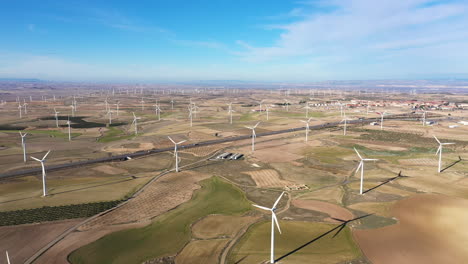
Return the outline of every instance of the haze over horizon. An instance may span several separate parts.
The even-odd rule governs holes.
[[[460,0],[437,1],[432,0],[382,1],[362,0],[298,1],[141,1],[136,4],[126,1],[114,1],[110,4],[103,1],[18,1],[3,3],[0,19],[2,40],[0,44],[0,78],[33,78],[62,81],[184,81],[207,80],[284,81],[301,82],[331,80],[468,78],[468,15],[468,2]]]

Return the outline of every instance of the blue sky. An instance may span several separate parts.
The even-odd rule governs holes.
[[[2,1],[0,12],[0,78],[35,78],[63,81],[132,81],[143,82],[206,80],[240,80],[286,82],[301,82],[327,80],[407,79],[468,77],[468,1],[450,0],[444,1],[422,0],[341,0],[283,1],[228,0],[206,1],[187,0],[117,1],[31,1]]]

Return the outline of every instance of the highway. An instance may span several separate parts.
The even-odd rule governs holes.
[[[112,156],[95,159],[59,164],[48,166],[46,167],[47,171],[53,171],[99,163],[115,161],[122,161],[127,159],[127,157],[134,158],[173,150],[173,147],[169,147],[165,148],[153,149],[150,150]],[[202,146],[213,145],[228,142],[232,142],[251,138],[251,135],[246,135],[244,136],[238,136],[212,140],[189,144],[179,146],[178,149],[187,149]],[[13,171],[0,174],[0,179],[15,177],[39,173],[41,172],[41,167]],[[272,131],[261,133],[257,133],[257,137],[258,137],[288,133],[305,130],[305,127],[296,127],[298,128],[284,129],[285,130]],[[419,120],[421,116],[416,114],[402,114],[398,115],[390,115],[385,117],[385,119],[402,120]],[[380,116],[375,118],[369,118],[352,120],[348,120],[348,124],[356,124],[374,122],[380,122]],[[309,129],[314,130],[339,126],[340,122],[332,122],[316,125],[311,125]],[[445,119],[447,118],[441,118],[439,119],[430,119],[435,121]]]

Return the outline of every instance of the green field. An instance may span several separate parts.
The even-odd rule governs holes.
[[[171,255],[180,251],[191,238],[191,224],[201,218],[211,214],[239,215],[251,209],[250,204],[241,191],[232,185],[216,177],[213,177],[201,182],[202,189],[196,191],[192,200],[159,217],[151,224],[143,228],[125,230],[108,235],[98,240],[75,251],[69,256],[69,260],[73,263],[123,263],[127,264],[136,263],[141,263],[146,260]]]
[[[66,133],[56,130],[25,130],[21,131],[24,133],[35,134],[43,134],[48,135],[54,137],[60,138],[64,138],[68,139],[68,132]],[[17,133],[21,130],[0,130],[0,132],[9,133],[14,133],[19,134]],[[73,133],[72,131],[71,136],[73,138],[81,135],[81,133]]]
[[[121,129],[120,129],[113,127],[109,127],[109,129],[105,134],[104,136],[99,138],[97,142],[106,143],[119,140],[128,139],[129,139],[135,136],[133,134],[129,135],[128,135]]]
[[[349,228],[345,228],[333,239],[334,232],[327,235],[306,246],[281,260],[280,263],[286,264],[297,263],[340,263],[358,258],[361,254],[359,249],[353,240]],[[269,260],[270,252],[270,243],[271,221],[266,221],[253,225],[235,246],[230,253],[227,263],[235,263],[245,257],[243,263],[260,263]],[[296,249],[338,225],[310,222],[280,221],[280,226],[283,234],[276,232],[275,239],[275,260]]]

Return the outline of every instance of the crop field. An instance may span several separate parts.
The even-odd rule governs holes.
[[[175,253],[181,249],[191,236],[190,225],[199,218],[212,214],[217,214],[238,215],[250,210],[250,206],[240,190],[225,182],[217,178],[213,178],[201,182],[202,186],[201,190],[195,193],[193,200],[180,206],[176,209],[160,217],[155,219],[153,223],[143,228],[123,231],[118,232],[104,237],[93,243],[81,248],[70,255],[70,261],[73,263],[100,263],[111,261],[114,263],[140,263],[145,260],[167,256]]]
[[[360,255],[359,249],[353,240],[350,230],[347,227],[334,238],[332,238],[334,233],[329,234],[318,240],[294,252],[297,249],[337,226],[330,224],[306,222],[284,221],[279,221],[279,223],[283,234],[276,233],[275,259],[285,256],[279,263],[338,263],[357,259]],[[253,225],[232,250],[228,259],[228,263],[235,263],[244,257],[244,263],[262,263],[269,260],[270,238],[270,222],[262,222]]]

